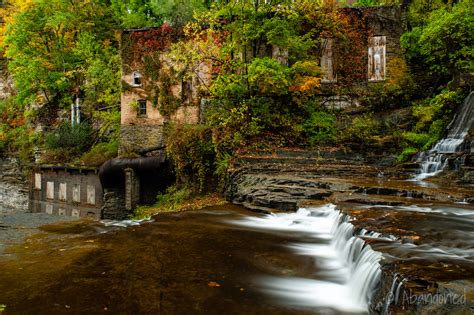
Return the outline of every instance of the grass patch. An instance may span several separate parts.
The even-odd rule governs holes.
[[[214,193],[203,195],[196,195],[192,193],[192,190],[186,187],[182,188],[177,188],[176,186],[172,186],[167,189],[165,193],[161,193],[157,195],[157,202],[151,206],[139,206],[134,212],[133,219],[142,219],[147,218],[162,212],[175,212],[187,210],[195,210],[210,206],[221,205],[225,204],[226,200],[218,194]]]

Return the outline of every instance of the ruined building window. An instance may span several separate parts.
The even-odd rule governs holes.
[[[67,184],[65,183],[60,183],[59,186],[59,200],[64,201],[68,200],[67,199]]]
[[[49,182],[48,180],[46,190],[46,198],[51,200],[54,199],[54,186],[55,188],[54,182]]]
[[[95,186],[93,185],[87,185],[87,202],[88,204],[95,205],[96,201],[95,194]]]
[[[73,202],[81,203],[80,194],[80,185],[78,184],[74,184],[73,187],[72,192]]]
[[[39,173],[35,173],[35,182],[34,180],[35,189],[40,190],[41,190],[41,174]]]
[[[137,113],[139,117],[143,117],[147,115],[147,113],[146,100],[138,100],[138,109]]]
[[[141,77],[142,77],[140,73],[138,71],[134,71],[136,72],[133,72],[133,85],[136,86],[140,86],[141,84]]]
[[[368,58],[368,81],[380,81],[385,79],[385,73],[386,69],[385,65],[386,43],[386,36],[375,36],[370,38],[369,37]]]
[[[322,40],[321,47],[321,53],[322,51],[320,64],[323,72],[323,77],[321,81],[324,83],[337,82],[335,74],[334,76],[333,55],[333,39],[327,38]]]
[[[192,99],[192,85],[190,81],[186,80],[182,80],[181,87],[181,99],[184,101],[191,101]]]

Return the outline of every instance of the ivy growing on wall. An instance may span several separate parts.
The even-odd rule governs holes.
[[[172,43],[178,41],[182,36],[180,31],[165,23],[161,27],[153,28],[141,31],[133,31],[124,36],[122,47],[122,56],[124,65],[128,68],[124,71],[138,71],[143,74],[142,84],[146,97],[163,116],[168,117],[175,113],[182,101],[180,97],[173,94],[172,87],[181,82],[181,75],[174,70],[167,55]]]

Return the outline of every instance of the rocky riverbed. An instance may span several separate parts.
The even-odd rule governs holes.
[[[149,223],[80,220],[69,222],[57,222],[68,218],[43,214],[30,214],[10,210],[0,215],[0,243],[4,243],[0,258],[0,304],[6,305],[5,313],[83,313],[114,312],[137,313],[195,313],[218,314],[223,312],[240,313],[303,314],[363,310],[363,306],[353,301],[352,282],[337,274],[352,275],[341,267],[339,254],[352,255],[352,250],[362,252],[370,244],[372,269],[375,258],[379,257],[380,279],[367,307],[371,313],[471,313],[474,306],[474,231],[471,224],[474,219],[473,187],[468,185],[450,185],[445,182],[410,181],[410,172],[403,168],[393,168],[381,163],[369,163],[356,155],[332,153],[325,157],[291,153],[284,157],[246,157],[231,176],[227,192],[228,199],[255,212],[239,206],[229,205],[194,211],[158,215]],[[334,243],[353,244],[349,251],[343,245],[340,252],[334,253],[329,249],[325,232],[328,227],[325,217],[341,216],[340,229],[330,237]],[[326,301],[324,287],[345,295],[344,303]],[[358,271],[374,280],[379,270],[367,270],[358,265]],[[363,277],[355,281],[357,288],[365,282]],[[297,215],[292,212],[306,206]],[[239,227],[238,221],[250,223]],[[330,215],[325,209],[338,212]],[[340,271],[331,271],[337,265]]]
[[[457,181],[455,176],[427,181],[416,181],[412,179],[414,166],[402,167],[393,167],[381,157],[370,162],[356,154],[328,153],[321,155],[310,153],[281,152],[269,155],[244,156],[233,173],[231,183],[227,191],[229,200],[253,210],[266,213],[285,211],[295,211],[301,207],[330,202],[351,217],[357,231],[369,230],[382,238],[366,238],[373,248],[385,255],[381,262],[383,275],[380,287],[371,305],[373,313],[401,312],[437,313],[470,313],[474,306],[474,231],[471,226],[474,215],[474,186]],[[438,300],[447,297],[464,298],[463,303],[443,302]]]

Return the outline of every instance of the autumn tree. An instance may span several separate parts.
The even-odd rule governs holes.
[[[11,21],[7,26],[4,46],[6,55],[9,60],[9,69],[14,79],[18,92],[19,101],[25,104],[34,101],[51,104],[68,105],[74,97],[90,96],[90,104],[95,103],[107,105],[115,104],[118,100],[119,80],[119,65],[117,45],[114,33],[114,22],[104,1],[78,1],[54,0],[50,1],[40,0],[22,8],[11,17]]]

